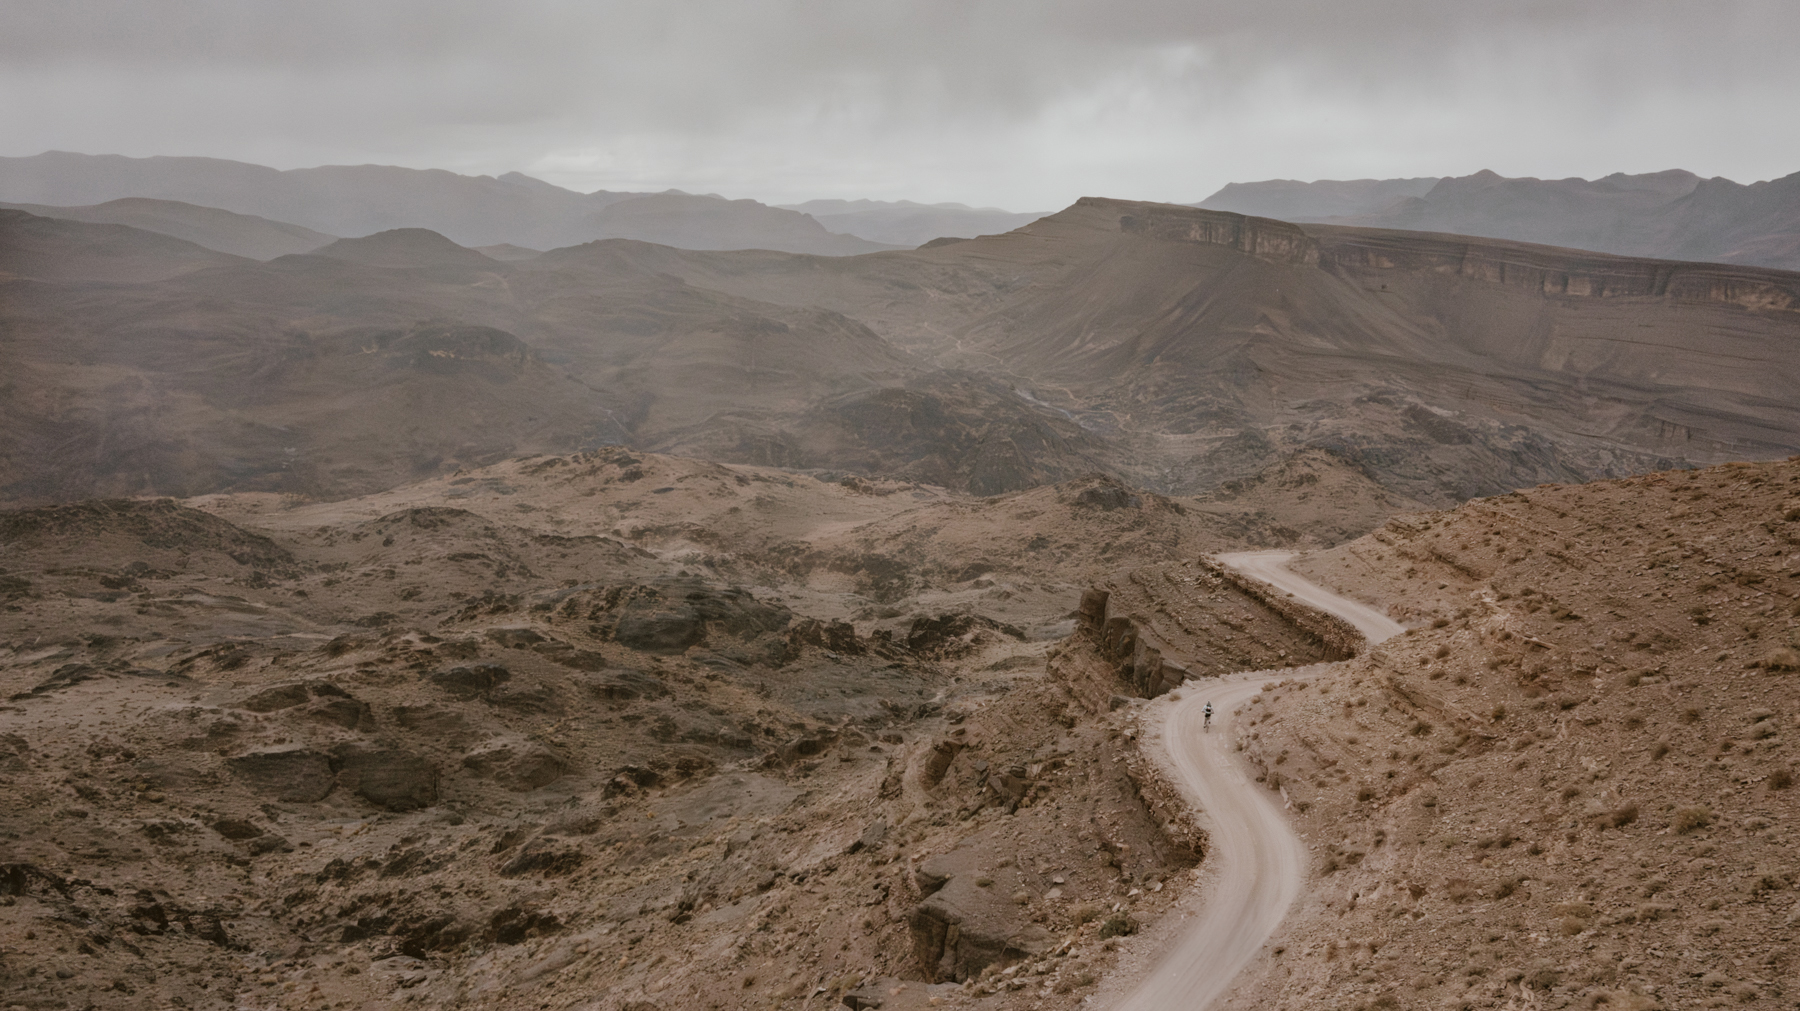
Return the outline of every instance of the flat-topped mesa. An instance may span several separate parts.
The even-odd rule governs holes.
[[[1635,258],[1494,239],[1480,239],[1432,233],[1311,225],[1306,229],[1317,242],[1317,262],[1326,270],[1428,272],[1455,275],[1538,292],[1551,297],[1644,297],[1733,304],[1748,309],[1793,311],[1800,306],[1800,273],[1736,265]]]
[[[1332,273],[1400,272],[1450,275],[1523,289],[1554,298],[1657,298],[1728,304],[1751,310],[1800,311],[1800,273],[1762,267],[1632,257],[1514,241],[1428,232],[1317,224],[1298,224],[1237,213],[1085,196],[1074,206],[1116,215],[1120,232],[1163,241],[1222,246],[1270,263],[1318,267]]]
[[[1228,212],[1202,210],[1171,205],[1146,204],[1100,198],[1084,197],[1076,205],[1120,212],[1120,231],[1166,241],[1191,242],[1229,247],[1251,256],[1277,263],[1316,265],[1319,261],[1319,244],[1299,226],[1286,222]]]

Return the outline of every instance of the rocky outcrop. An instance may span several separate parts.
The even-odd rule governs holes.
[[[854,624],[836,619],[828,620],[806,618],[795,622],[788,630],[788,643],[795,652],[807,646],[844,654],[859,655],[867,652],[867,645],[857,636]]]
[[[633,668],[614,668],[601,671],[590,677],[580,678],[576,681],[583,685],[593,694],[610,702],[627,702],[643,699],[654,699],[668,696],[670,692],[661,679],[655,676]]]
[[[1511,241],[1405,231],[1383,231],[1308,225],[1317,241],[1317,262],[1325,268],[1345,272],[1447,273],[1556,298],[1655,298],[1681,301],[1722,303],[1755,310],[1793,311],[1800,303],[1800,279],[1790,272],[1732,265],[1626,257]]]
[[[1083,197],[1077,205],[1129,208],[1131,212],[1120,216],[1120,231],[1166,241],[1189,242],[1228,247],[1257,258],[1283,264],[1318,264],[1319,244],[1299,226],[1285,222],[1233,213]]]
[[[1143,734],[1131,734],[1124,752],[1124,767],[1141,801],[1161,826],[1165,835],[1174,846],[1185,851],[1184,855],[1197,862],[1206,855],[1210,837],[1198,820],[1198,810],[1180,787],[1173,772],[1165,765],[1167,750],[1157,741],[1146,741]]]
[[[278,712],[313,720],[353,731],[364,725],[371,715],[368,705],[356,699],[344,690],[326,681],[319,680],[273,686],[253,694],[239,703],[239,708],[262,714]]]
[[[235,776],[257,793],[285,803],[309,803],[321,800],[334,789],[336,781],[330,758],[325,754],[298,746],[285,746],[254,751],[230,759],[228,764]]]
[[[1199,562],[1205,569],[1257,600],[1315,639],[1333,654],[1323,658],[1329,661],[1344,660],[1358,655],[1368,647],[1365,637],[1348,621],[1313,607],[1259,580],[1246,576],[1212,558],[1202,557]]]
[[[977,867],[981,856],[973,851],[960,849],[924,860],[915,870],[915,880],[924,898],[911,912],[907,921],[918,966],[930,981],[961,981],[977,977],[992,963],[1007,964],[1048,951],[1054,942],[1047,930],[1022,916],[1018,906],[999,893],[1001,889]]]
[[[1020,629],[979,614],[965,613],[946,613],[933,616],[920,616],[912,622],[906,642],[907,648],[917,655],[943,659],[965,655],[983,646],[1007,637],[1022,641],[1026,636]]]
[[[928,788],[934,787],[943,779],[949,768],[965,745],[963,741],[947,738],[935,742],[921,770],[921,782]]]
[[[511,673],[506,667],[495,664],[476,664],[431,672],[425,675],[427,680],[457,698],[472,698],[485,694],[511,678]]]
[[[526,792],[544,787],[559,779],[569,771],[570,764],[564,756],[546,746],[530,741],[502,738],[484,743],[463,757],[462,766],[480,776],[490,779],[515,792]]]
[[[787,643],[782,635],[794,617],[788,608],[756,599],[749,591],[736,587],[721,587],[686,578],[665,581],[654,585],[617,586],[568,598],[559,609],[566,615],[580,614],[584,603],[590,631],[638,651],[671,656],[719,636],[763,643],[767,661],[778,663],[785,659]]]
[[[1085,591],[1078,612],[1078,627],[1095,641],[1102,656],[1114,664],[1120,677],[1139,696],[1149,698],[1158,696],[1180,685],[1189,675],[1188,669],[1179,664],[1165,659],[1163,643],[1138,619],[1125,615],[1109,615],[1110,592],[1096,588]]]
[[[402,750],[382,748],[343,747],[335,753],[333,765],[337,768],[337,784],[373,803],[390,811],[409,811],[436,804],[438,796],[438,770],[428,759]]]

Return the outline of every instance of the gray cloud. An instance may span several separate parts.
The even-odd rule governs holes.
[[[1800,6],[1784,2],[1526,2],[1478,5],[1429,0],[1207,2],[680,0],[643,4],[419,2],[40,2],[9,3],[0,44],[0,132],[8,155],[57,149],[134,154],[207,154],[281,166],[368,161],[491,173],[519,169],[577,189],[681,188],[780,201],[837,195],[967,201],[1019,208],[1055,208],[1084,193],[1192,201],[1230,180],[1448,174],[1491,168],[1507,174],[1557,176],[1680,167],[1749,181],[1799,170],[1784,116],[1800,97],[1800,65],[1786,48],[1800,27]]]

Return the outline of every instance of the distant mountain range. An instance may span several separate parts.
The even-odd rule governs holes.
[[[941,237],[973,238],[979,235],[1004,233],[1027,224],[1051,212],[1014,213],[996,208],[975,208],[958,203],[921,204],[909,201],[886,202],[866,200],[816,200],[782,207],[810,215],[830,230],[880,242],[911,248]]]
[[[1487,170],[1465,177],[1303,182],[1284,180],[1230,184],[1195,206],[1296,222],[1319,222],[1499,238],[1634,256],[1800,269],[1800,173],[1747,185],[1720,178],[1704,179],[1688,171],[1673,170],[1639,175],[1614,174],[1596,180],[1505,178]]]
[[[0,203],[43,216],[96,223],[121,224],[182,238],[215,250],[260,259],[313,249],[333,240],[400,228],[429,228],[466,247],[514,247],[504,258],[607,238],[627,238],[700,250],[761,249],[822,255],[849,255],[916,245],[941,236],[967,237],[1010,230],[1039,216],[987,208],[864,201],[817,201],[791,209],[689,193],[575,192],[515,172],[495,177],[371,165],[282,170],[220,159],[175,157],[136,158],[51,152],[31,157],[0,159]]]
[[[0,204],[0,208],[26,211],[34,215],[95,224],[123,225],[177,238],[217,251],[259,260],[318,249],[339,237],[281,221],[171,200],[129,197],[86,206],[52,206],[40,204]]]

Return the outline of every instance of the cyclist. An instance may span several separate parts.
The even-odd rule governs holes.
[[[1209,729],[1213,711],[1212,703],[1208,700],[1203,709],[1203,728]]]

